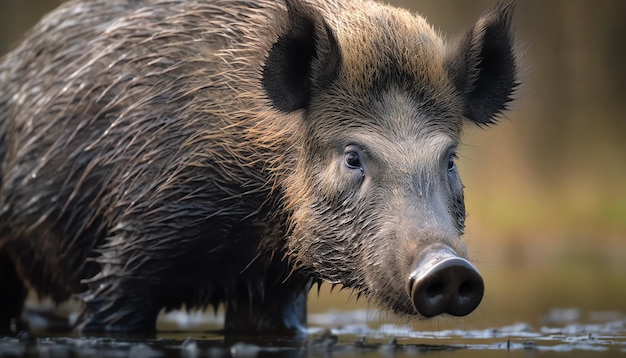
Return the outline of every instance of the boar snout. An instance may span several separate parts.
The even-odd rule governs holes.
[[[476,268],[465,259],[457,256],[452,249],[446,246],[437,245],[426,251],[409,277],[409,292],[416,310],[425,317],[431,317],[445,313],[455,316],[464,316],[470,313],[480,304],[484,291],[484,284],[481,276]]]

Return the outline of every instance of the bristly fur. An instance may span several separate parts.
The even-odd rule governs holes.
[[[72,0],[50,14],[31,30],[23,44],[1,60],[0,76],[0,265],[15,268],[0,278],[0,291],[17,293],[10,305],[0,308],[0,327],[23,306],[25,286],[60,302],[78,294],[85,304],[79,327],[83,330],[153,330],[158,312],[163,308],[201,308],[227,303],[226,330],[295,331],[306,325],[306,294],[314,282],[340,283],[400,314],[417,315],[402,279],[425,245],[442,241],[464,257],[466,249],[459,239],[466,219],[461,186],[454,169],[445,169],[460,139],[463,114],[478,124],[489,123],[506,108],[517,82],[510,27],[512,6],[503,4],[484,17],[453,46],[446,45],[422,18],[407,11],[369,1],[275,0]],[[343,150],[352,145],[373,163],[366,184],[343,167]]]
[[[500,2],[494,9],[483,14],[480,20],[450,47],[451,54],[446,64],[451,72],[456,85],[467,98],[463,114],[472,121],[479,125],[495,124],[495,122],[507,108],[509,103],[513,100],[515,91],[519,84],[519,70],[514,48],[512,22],[515,1]],[[466,56],[459,56],[459,53],[466,53]]]

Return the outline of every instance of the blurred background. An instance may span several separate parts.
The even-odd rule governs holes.
[[[523,84],[510,112],[497,125],[482,129],[467,125],[459,165],[466,189],[466,202],[468,213],[466,240],[473,260],[484,275],[486,286],[485,298],[478,310],[462,322],[464,326],[481,327],[550,319],[551,312],[570,312],[579,320],[591,320],[603,312],[626,314],[626,28],[624,21],[626,2],[621,0],[518,0],[514,18],[517,46],[523,59]],[[393,4],[419,12],[449,38],[470,27],[483,11],[496,5],[494,0],[388,0]],[[4,53],[16,45],[24,34],[42,15],[62,2],[58,0],[0,0],[0,53]],[[379,314],[364,300],[357,301],[347,291],[328,293],[330,288],[323,286],[319,294],[311,293],[310,311],[321,312],[332,308],[345,309],[365,307],[371,324],[380,323],[388,317]],[[416,324],[436,329],[448,324],[447,320],[438,319]]]

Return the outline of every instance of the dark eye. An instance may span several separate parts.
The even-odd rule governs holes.
[[[447,170],[448,169],[450,171],[454,169],[455,167],[455,163],[453,159],[450,159],[448,162]]]
[[[347,166],[351,169],[360,169],[362,170],[360,157],[359,156],[357,152],[352,151],[348,153],[347,153],[345,157],[345,162]]]
[[[448,160],[448,162],[447,167],[448,171],[453,171],[456,167],[455,162],[456,156],[454,153]]]

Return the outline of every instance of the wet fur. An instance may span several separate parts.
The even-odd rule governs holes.
[[[371,2],[351,1],[332,2],[268,1],[71,1],[46,17],[32,30],[23,44],[5,57],[0,65],[0,147],[1,169],[0,214],[0,264],[13,267],[25,286],[61,302],[77,293],[85,303],[81,325],[82,330],[152,330],[160,309],[227,304],[226,328],[233,330],[298,330],[305,324],[305,296],[313,281],[324,280],[354,288],[400,314],[414,314],[409,303],[394,296],[405,293],[403,284],[378,294],[371,290],[405,269],[367,272],[410,246],[417,253],[428,240],[389,251],[385,249],[398,235],[385,214],[395,209],[378,192],[368,198],[326,177],[329,148],[346,139],[346,133],[355,128],[386,135],[379,155],[388,159],[399,153],[383,147],[400,139],[415,143],[437,132],[459,141],[463,114],[476,123],[488,123],[506,107],[515,85],[515,61],[510,43],[510,8],[502,6],[486,16],[451,48],[422,19],[402,10]],[[483,34],[506,33],[493,48],[508,47],[507,75],[485,78],[477,74]],[[443,237],[463,255],[464,247],[459,240],[465,216],[462,193],[453,202],[454,229]],[[385,103],[395,91],[409,104],[399,122],[384,114],[395,107]],[[307,55],[295,62],[285,53],[296,43],[301,43]],[[414,164],[412,154],[391,166],[398,170]],[[486,98],[490,105],[473,108],[473,97]],[[280,77],[280,69],[293,63],[292,76]],[[22,292],[24,288],[11,279],[4,287]],[[416,260],[413,256],[400,259],[402,264]],[[9,307],[16,316],[20,303]]]

